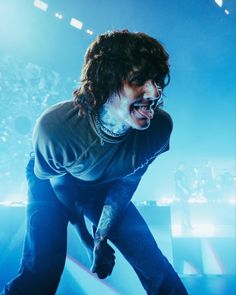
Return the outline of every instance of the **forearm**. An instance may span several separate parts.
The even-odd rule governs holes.
[[[102,211],[95,234],[94,243],[93,258],[93,262],[91,267],[91,271],[98,274],[98,278],[104,278],[108,275],[110,275],[114,266],[115,262],[114,250],[110,247],[107,241],[112,231],[121,218],[133,195],[141,179],[142,174],[146,171],[146,167],[142,167],[144,168],[140,170],[138,175],[134,173],[133,175],[125,177],[116,181],[112,183],[111,187],[107,194],[103,207]]]
[[[108,193],[104,203],[103,209],[100,218],[95,235],[95,243],[102,240],[107,240],[112,229],[122,215],[125,209],[129,203],[138,185],[140,178],[133,180],[128,179],[124,178],[114,183],[114,184]]]
[[[106,241],[108,237],[110,232],[114,225],[117,221],[123,210],[114,202],[115,203],[104,205],[97,228],[94,239],[95,243],[102,241]]]

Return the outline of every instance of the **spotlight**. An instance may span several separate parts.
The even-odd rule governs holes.
[[[230,204],[235,205],[236,203],[236,197],[231,197],[228,201]]]
[[[220,7],[224,6],[223,5],[223,0],[215,0],[215,3]]]
[[[41,10],[46,11],[47,11],[48,7],[48,4],[40,0],[35,0],[33,5]]]
[[[71,18],[70,25],[80,30],[82,29],[83,25],[83,23],[78,20],[74,18]]]
[[[89,35],[93,35],[93,31],[92,31],[89,29],[86,30],[86,31]]]
[[[63,17],[61,13],[60,15],[57,11],[55,14],[55,18],[56,17],[60,19],[64,18]]]

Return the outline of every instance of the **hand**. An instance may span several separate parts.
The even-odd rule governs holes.
[[[97,275],[100,279],[104,279],[108,276],[111,275],[113,268],[115,264],[115,252],[111,246],[104,240],[103,240],[96,243],[93,250],[93,262],[90,270],[94,273],[98,274]]]

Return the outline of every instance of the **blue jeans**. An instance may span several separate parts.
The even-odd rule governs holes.
[[[29,188],[29,197],[27,209],[27,228],[23,255],[18,276],[6,285],[4,295],[51,295],[55,294],[64,267],[66,255],[67,229],[68,222],[73,220],[73,205],[76,200],[83,206],[85,214],[95,226],[98,224],[106,193],[111,184],[99,185],[91,187],[82,182],[79,182],[69,175],[66,175],[63,180],[63,185],[58,187],[58,195],[63,197],[63,192],[70,195],[60,201],[56,196],[49,180],[40,180],[34,174],[33,170],[34,160],[30,159],[26,172]],[[147,225],[132,202],[126,208],[122,217],[116,225],[110,235],[110,240],[119,250],[131,265],[137,274],[144,288],[149,295],[186,295],[187,291],[176,273],[170,264],[160,251]],[[66,202],[67,198],[71,198]]]

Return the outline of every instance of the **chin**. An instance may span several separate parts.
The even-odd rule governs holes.
[[[138,125],[137,122],[133,128],[137,130],[143,130],[147,129],[150,125],[150,121],[146,121],[148,122],[144,122],[141,124],[139,123]]]
[[[135,117],[137,116],[131,116],[131,120],[129,120],[129,123],[132,128],[138,130],[143,130],[147,129],[150,125],[151,121],[150,119],[140,118]]]

